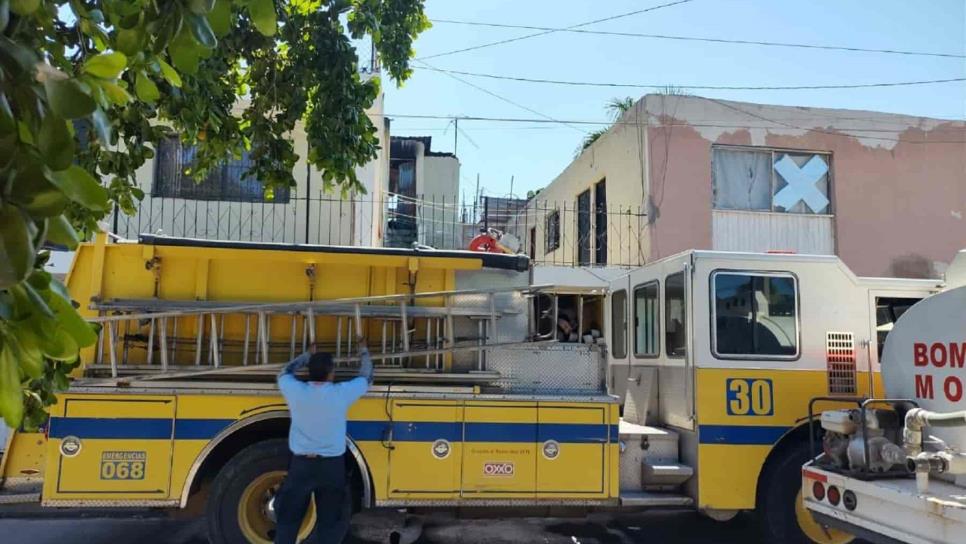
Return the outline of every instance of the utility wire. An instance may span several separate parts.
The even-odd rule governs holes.
[[[622,121],[613,122],[607,121],[570,120],[524,118],[514,118],[482,116],[411,114],[373,113],[372,116],[379,116],[403,119],[427,119],[450,120],[457,116],[462,121],[476,121],[546,123],[566,123],[570,125],[595,125],[632,126],[671,127],[677,126],[699,128],[730,128],[734,129],[763,128],[769,127],[751,127],[744,125],[709,123],[667,123],[653,124]],[[723,106],[767,122],[803,131],[816,132],[837,136],[869,138],[887,141],[921,144],[966,144],[966,140],[935,140],[925,141],[857,135],[838,131],[803,127],[767,118],[713,99],[701,98],[718,103]],[[896,129],[890,129],[854,127],[844,127],[837,130],[865,133],[894,133],[900,131]],[[961,130],[966,131],[966,125],[951,128],[946,130]],[[964,120],[945,120],[949,122],[963,124]]]
[[[539,33],[470,48],[438,54],[432,56],[441,56],[521,39],[557,32],[561,32],[653,39],[703,42],[759,46],[812,49],[853,52],[919,56],[951,58],[961,59],[966,58],[966,54],[931,52],[888,49],[866,48],[832,45],[731,39],[626,32],[587,30],[577,28],[583,25],[561,28],[454,20],[442,19],[433,19],[432,23],[533,30],[539,30]]]
[[[673,85],[674,88],[698,90],[807,90],[893,87],[936,84],[966,81],[966,77],[955,78],[894,82],[886,82],[859,84],[834,84],[779,86],[737,86],[715,85]],[[416,69],[424,69],[447,74],[457,74],[466,76],[532,83],[578,86],[664,89],[669,85],[569,81],[521,77],[425,67]]]
[[[479,86],[460,77],[434,67],[423,61],[417,59],[414,61],[427,68],[433,70],[440,72],[460,82],[476,89],[484,93],[516,107],[537,115],[547,120],[562,124],[582,133],[588,132],[571,124],[556,119],[550,116],[518,103],[485,88]]]
[[[564,31],[569,31],[594,24],[613,20],[669,7],[690,2],[694,0],[679,0],[674,2],[653,6],[648,8],[607,17],[570,26],[563,29],[556,29],[546,28],[539,32],[502,40],[480,44],[460,49],[443,52],[417,58],[416,60],[424,60],[466,52],[524,40],[557,32]]]

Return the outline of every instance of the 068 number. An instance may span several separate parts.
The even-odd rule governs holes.
[[[144,461],[107,461],[101,463],[101,479],[112,480],[123,480],[132,479],[139,480],[144,478]]]

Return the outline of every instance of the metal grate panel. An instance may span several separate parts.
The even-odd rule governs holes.
[[[856,395],[856,362],[853,332],[837,332],[827,331],[826,336],[827,369],[828,377],[828,390],[830,394]]]
[[[495,348],[487,350],[486,359],[486,369],[500,372],[502,379],[494,384],[506,392],[515,393],[578,394],[596,394],[604,391],[604,375],[606,360],[604,354],[598,347],[581,344],[560,343],[556,344],[544,345],[539,348],[516,347],[512,348]]]

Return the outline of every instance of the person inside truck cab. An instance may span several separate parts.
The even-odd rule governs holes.
[[[291,413],[291,424],[288,443],[292,455],[288,473],[274,500],[277,523],[275,544],[294,544],[311,497],[314,496],[317,516],[316,532],[318,541],[323,544],[339,544],[348,530],[349,512],[349,495],[346,490],[346,467],[344,459],[347,431],[347,411],[368,389],[372,382],[373,366],[364,337],[358,340],[361,363],[358,377],[335,384],[335,366],[332,354],[311,351],[303,354],[284,366],[277,381]],[[301,381],[294,374],[304,367],[308,367],[308,381]]]

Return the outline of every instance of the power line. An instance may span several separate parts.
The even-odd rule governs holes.
[[[854,47],[846,46],[748,40],[715,38],[673,35],[638,33],[610,31],[582,30],[578,26],[561,28],[468,21],[441,19],[432,19],[436,23],[501,28],[536,30],[542,31],[540,33],[480,46],[476,48],[547,34],[554,32],[560,32],[627,37],[730,44],[809,49],[869,53],[936,57],[961,59],[966,58],[964,54]],[[470,48],[439,54],[433,56],[441,56],[474,49]]]
[[[780,86],[736,86],[714,85],[671,85],[675,88],[698,90],[807,90],[894,87],[935,84],[966,81],[966,77],[954,78],[895,82],[886,82],[859,84],[835,84]],[[669,85],[649,84],[638,84],[599,82],[587,82],[530,78],[434,68],[418,68],[449,74],[456,74],[475,77],[533,83],[575,86],[665,89]]]
[[[581,133],[587,133],[582,129],[571,125],[565,122],[562,122],[550,116],[516,102],[494,92],[447,72],[434,67],[423,61],[417,59],[416,62],[432,70],[438,71],[458,81],[511,105],[537,115],[545,119],[565,125]]]
[[[570,120],[552,120],[532,118],[515,118],[483,116],[452,115],[374,113],[369,115],[405,119],[427,119],[450,120],[457,116],[462,121],[487,121],[512,123],[516,122],[539,123],[567,123],[568,125],[627,126],[673,127],[677,126],[697,128],[717,128],[734,129],[765,128],[769,127],[750,127],[746,125],[711,123],[670,123],[650,124],[645,122]],[[770,123],[809,132],[817,132],[837,136],[864,138],[918,144],[966,144],[966,140],[938,140],[924,141],[868,136],[861,134],[852,134],[830,130],[803,127],[767,118],[710,98],[703,98],[729,108]],[[844,127],[838,130],[865,133],[894,133],[900,130],[866,127]],[[951,130],[961,130],[966,131],[966,125],[958,127],[952,127]],[[963,123],[963,120],[947,120],[954,123]]]
[[[417,58],[416,60],[423,60],[486,48],[524,40],[557,32],[573,30],[582,27],[594,24],[613,20],[639,14],[677,5],[687,3],[694,0],[679,0],[674,2],[653,6],[648,8],[607,17],[570,26],[563,29],[545,29],[539,32],[502,40],[480,44],[460,49],[443,52]]]

